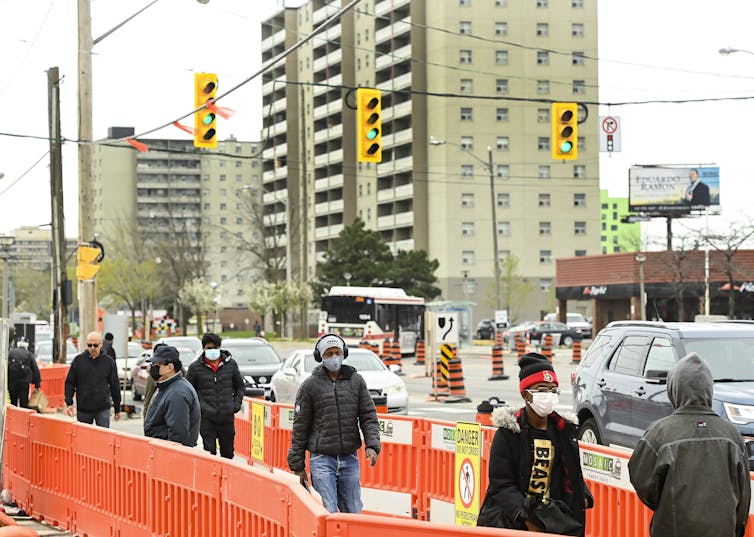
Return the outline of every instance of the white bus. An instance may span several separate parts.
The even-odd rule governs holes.
[[[318,335],[330,332],[338,334],[350,345],[355,345],[364,340],[381,345],[386,338],[394,339],[399,336],[402,354],[410,355],[415,353],[416,343],[423,330],[423,316],[425,309],[425,301],[423,297],[410,296],[401,288],[375,287],[333,286],[326,295],[322,295]]]

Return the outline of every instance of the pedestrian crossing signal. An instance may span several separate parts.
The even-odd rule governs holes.
[[[357,88],[357,161],[362,162],[371,162],[378,163],[382,161],[382,129],[381,106],[381,91],[373,88]]]
[[[194,139],[194,146],[198,148],[216,148],[218,144],[216,128],[216,116],[215,112],[206,107],[193,114],[195,116]],[[209,73],[195,73],[194,78],[195,109],[203,106],[209,102],[213,104],[217,91],[217,75]]]
[[[80,281],[93,280],[100,267],[96,264],[101,252],[99,248],[87,246],[79,246],[77,254],[78,263],[77,268],[77,277]]]
[[[578,103],[569,103],[557,102],[552,104],[551,113],[552,135],[552,147],[551,145],[552,158],[558,160],[573,160],[577,159],[578,151]]]

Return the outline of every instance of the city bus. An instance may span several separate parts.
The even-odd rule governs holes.
[[[402,355],[411,355],[415,353],[416,343],[423,331],[423,320],[425,308],[425,301],[423,297],[410,296],[401,288],[378,287],[332,286],[328,293],[322,296],[318,335],[330,332],[338,334],[350,345],[355,345],[364,340],[381,345],[384,340],[399,338]]]

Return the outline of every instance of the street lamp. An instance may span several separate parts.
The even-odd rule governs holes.
[[[646,320],[646,298],[645,293],[644,270],[644,263],[646,260],[646,255],[640,253],[635,256],[636,261],[639,263],[639,273],[640,295],[641,320]]]
[[[501,292],[500,290],[501,270],[499,258],[496,207],[496,202],[494,182],[494,168],[492,156],[492,148],[488,145],[488,161],[485,161],[467,149],[457,144],[443,140],[430,136],[430,145],[434,146],[438,146],[447,144],[455,146],[473,158],[482,163],[483,166],[488,169],[489,173],[491,200],[492,230],[494,256],[495,289],[496,310],[501,310]]]
[[[350,286],[350,281],[352,277],[352,274],[348,272],[344,272],[343,276],[346,281],[347,286]]]

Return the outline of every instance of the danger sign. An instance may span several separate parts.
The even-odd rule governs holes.
[[[480,502],[480,470],[481,448],[481,426],[477,423],[458,422],[456,426],[455,435],[455,522],[457,526],[475,526],[479,512]]]

